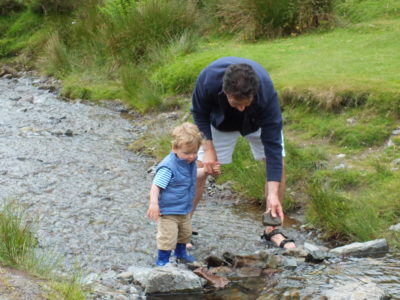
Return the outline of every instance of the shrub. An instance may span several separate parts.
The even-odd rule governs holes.
[[[101,0],[87,0],[83,1],[77,0],[26,0],[28,7],[32,9],[36,13],[45,15],[56,14],[71,14],[75,10],[79,8],[86,7],[97,3]]]
[[[331,112],[339,112],[346,108],[352,108],[362,106],[367,102],[369,96],[368,92],[358,92],[348,91],[336,92],[332,90],[327,90],[323,91],[312,89],[301,91],[287,88],[281,92],[280,97],[283,105],[294,107],[301,106],[313,111],[323,110]]]
[[[72,69],[68,57],[67,50],[63,42],[60,38],[58,32],[55,32],[50,35],[47,42],[45,46],[45,56],[40,59],[41,63],[41,67],[45,69],[48,74],[55,75],[59,75],[59,76],[68,72]]]
[[[13,11],[17,11],[22,9],[24,7],[21,1],[13,0],[0,0],[0,15],[6,15]]]
[[[146,74],[146,67],[132,64],[128,64],[121,68],[121,80],[122,84],[125,94],[125,98],[140,112],[146,112],[158,110],[160,109],[162,102],[161,97],[161,93],[158,86],[153,82],[148,79],[148,74]]]
[[[2,208],[0,212],[0,262],[4,264],[13,266],[17,264],[22,260],[23,260],[29,251],[36,246],[36,240],[33,235],[31,229],[31,225],[25,221],[25,212],[13,202],[7,202]]]
[[[251,40],[255,40],[264,37],[273,37],[295,33],[299,33],[311,28],[316,28],[325,22],[330,20],[330,15],[332,8],[332,0],[307,0],[303,1],[297,0],[282,0],[278,1],[270,0],[234,0],[230,1],[218,0],[210,0],[206,1],[207,13],[211,15],[216,19],[220,26],[220,31],[232,33],[242,33],[244,39]]]
[[[334,9],[336,14],[354,23],[366,21],[382,17],[387,18],[393,16],[398,17],[400,13],[400,2],[397,0],[387,0],[383,3],[379,0],[339,0],[334,2]]]
[[[149,48],[158,45],[162,46],[168,43],[171,39],[181,35],[185,32],[196,29],[196,9],[192,1],[174,0],[169,1],[161,0],[135,1],[127,0],[105,1],[105,5],[99,8],[106,21],[107,46],[114,57],[119,57],[120,60],[126,62],[126,59],[138,61],[141,58],[146,55]]]

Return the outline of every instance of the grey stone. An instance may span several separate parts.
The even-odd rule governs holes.
[[[360,257],[363,256],[369,256],[379,254],[383,254],[389,251],[388,246],[386,239],[379,239],[361,243],[354,243],[340,247],[335,248],[330,250],[330,253],[335,255],[354,256]]]
[[[335,283],[331,289],[324,291],[324,296],[328,298],[326,299],[339,300],[381,300],[386,299],[386,295],[385,291],[378,286],[372,282],[366,282],[358,281],[360,282],[355,282],[345,283],[341,282],[339,283]]]
[[[305,242],[303,247],[305,248],[303,249],[309,252],[313,251],[317,251],[321,249],[317,246],[313,244],[306,242]]]
[[[353,125],[357,123],[357,121],[353,118],[348,118],[346,121],[348,125]]]
[[[128,272],[131,273],[134,281],[135,282],[139,284],[143,287],[144,287],[147,285],[149,274],[151,273],[152,269],[153,268],[146,267],[142,267],[132,266],[128,268]]]
[[[277,268],[282,266],[283,264],[284,258],[282,256],[278,255],[270,255],[268,258],[266,265],[267,268],[277,269]]]
[[[119,279],[128,280],[133,278],[133,273],[129,272],[123,272],[117,275],[118,280]]]
[[[334,167],[334,171],[335,170],[345,169],[346,167],[347,166],[343,163],[340,164]]]
[[[197,275],[192,272],[188,270],[181,269],[172,265],[173,264],[167,264],[166,266],[154,268],[150,273],[147,279],[147,283],[145,289],[145,294],[158,293],[170,293],[186,291],[191,291],[193,292],[202,290],[203,283]]]
[[[85,286],[85,284],[91,284],[99,280],[100,278],[101,277],[97,274],[95,273],[91,273],[89,274],[82,279],[82,282]]]
[[[34,101],[34,97],[32,96],[26,96],[28,97],[24,97],[19,100],[20,102],[24,102],[33,103]]]
[[[396,128],[398,129],[392,131],[392,135],[399,135],[400,133],[400,128]]]
[[[293,270],[297,268],[298,264],[296,259],[292,257],[286,257],[283,261],[283,266],[286,270],[287,269]]]
[[[398,224],[390,226],[389,229],[389,230],[394,231],[400,231],[400,223],[398,223]]]
[[[287,256],[291,256],[300,258],[304,258],[308,255],[308,251],[301,247],[295,247],[297,248],[288,249],[287,248],[283,254],[283,255]]]
[[[325,258],[329,257],[328,253],[324,251],[320,250],[315,250],[317,251],[310,251],[306,257],[305,260],[306,262],[317,263],[321,263],[323,262]]]

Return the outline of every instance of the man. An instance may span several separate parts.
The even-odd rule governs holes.
[[[265,186],[266,208],[267,212],[271,211],[273,217],[279,216],[283,223],[284,215],[281,204],[283,200],[285,187],[285,179],[283,165],[283,149],[282,120],[278,97],[268,73],[262,66],[252,60],[235,57],[224,57],[213,62],[204,69],[197,78],[195,89],[193,93],[191,111],[195,122],[207,140],[198,155],[198,167],[204,167],[207,174],[216,175],[212,168],[218,164],[226,164],[231,162],[233,150],[238,136],[242,135],[248,140],[254,156],[256,160],[266,159],[267,179]],[[283,248],[294,248],[295,244],[274,227],[267,226],[262,237]],[[197,187],[192,214],[195,210],[202,195],[207,176],[197,179]]]

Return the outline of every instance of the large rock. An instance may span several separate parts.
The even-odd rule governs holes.
[[[398,223],[398,224],[390,226],[389,230],[393,231],[400,232],[400,223]]]
[[[330,289],[324,292],[324,296],[328,299],[337,300],[364,300],[362,299],[369,300],[378,300],[387,298],[386,294],[383,289],[382,289],[373,282],[363,282],[359,282],[341,283],[335,283],[332,289]]]
[[[386,239],[379,239],[361,243],[354,243],[340,247],[334,248],[329,252],[336,255],[353,256],[361,257],[364,256],[371,256],[379,254],[384,254],[388,252],[388,245]]]
[[[143,287],[146,294],[157,293],[171,293],[188,291],[192,292],[201,291],[203,286],[207,282],[188,269],[180,268],[172,264],[168,264],[164,267],[148,268],[131,267],[127,270],[132,274],[134,282],[139,284]]]

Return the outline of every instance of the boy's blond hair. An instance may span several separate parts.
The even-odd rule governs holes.
[[[197,126],[191,123],[187,122],[184,123],[174,128],[172,132],[172,147],[178,149],[184,146],[193,146],[193,148],[197,151],[200,146],[201,146],[203,139],[203,137]]]

